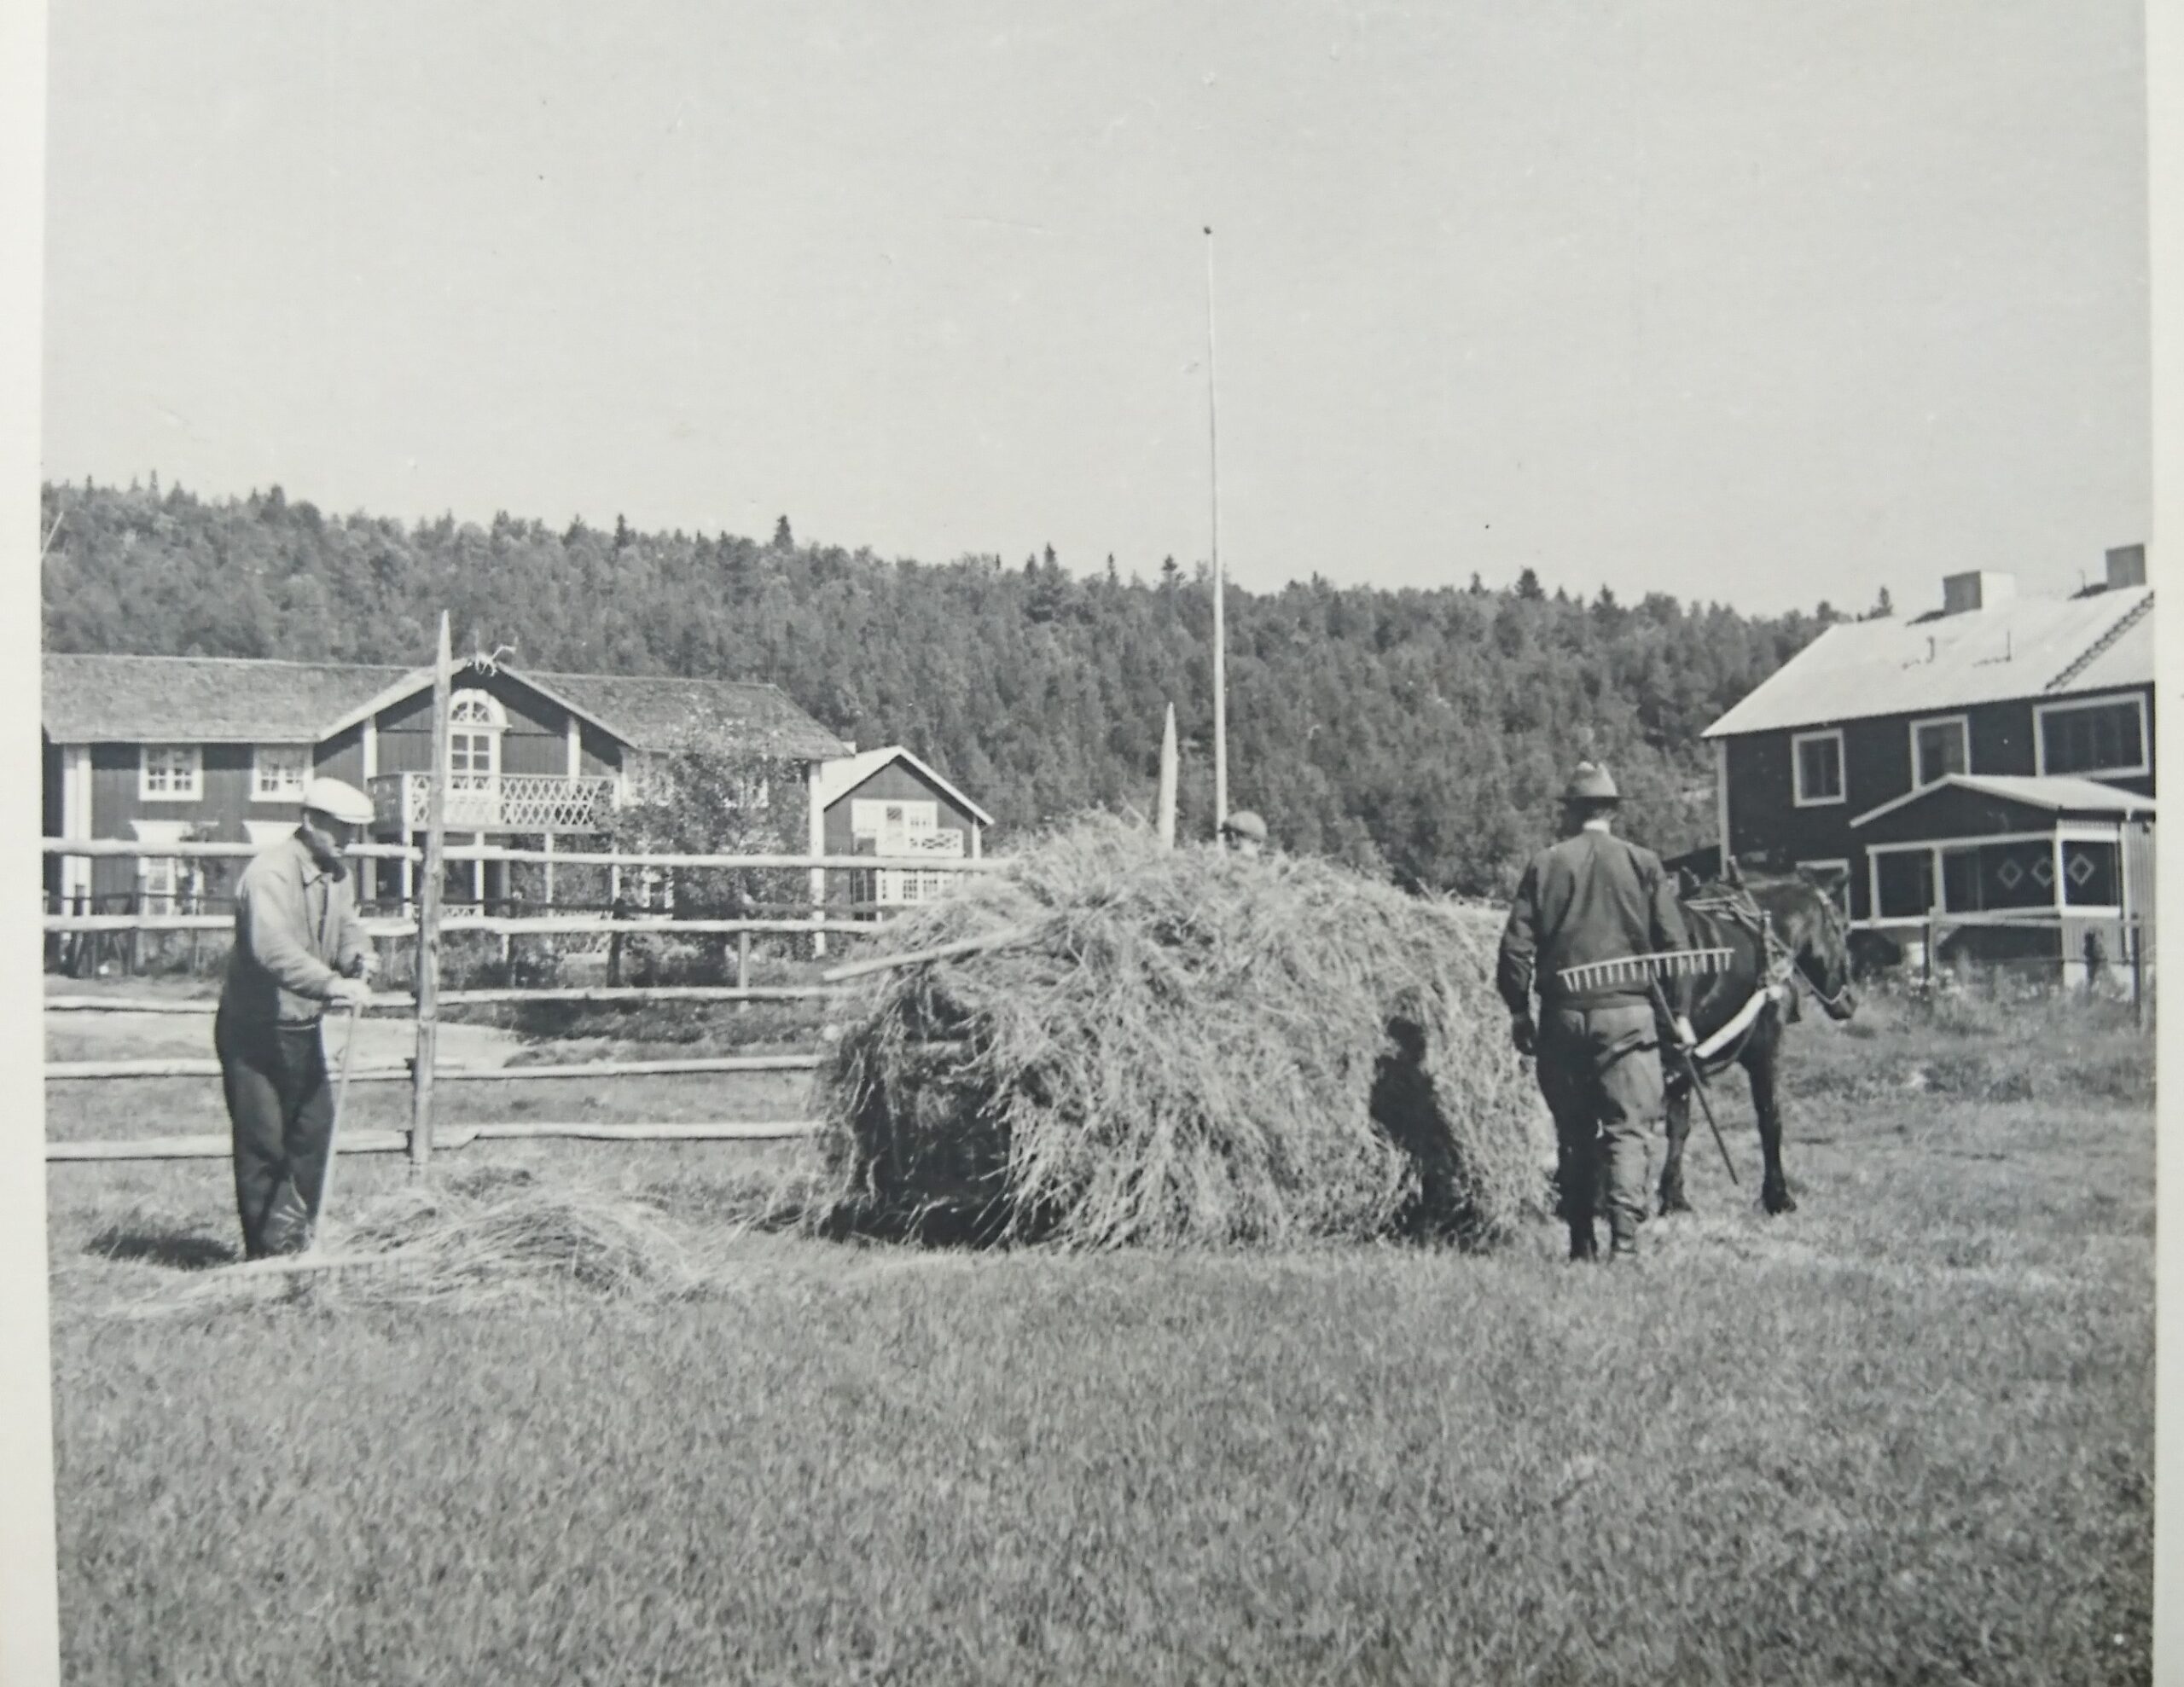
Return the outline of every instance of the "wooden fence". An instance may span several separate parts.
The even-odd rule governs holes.
[[[415,937],[415,989],[375,994],[363,1011],[414,1021],[416,1052],[404,1064],[353,1070],[353,1082],[405,1082],[411,1091],[410,1128],[343,1131],[339,1152],[407,1152],[414,1174],[426,1170],[433,1148],[456,1149],[475,1142],[554,1139],[624,1141],[773,1140],[810,1133],[812,1120],[636,1123],[441,1121],[437,1116],[436,1084],[485,1081],[509,1082],[815,1070],[818,1052],[487,1067],[444,1064],[437,1057],[440,1007],[479,1003],[688,1001],[776,1002],[831,999],[843,993],[837,984],[749,986],[747,938],[753,934],[868,937],[888,928],[886,921],[828,919],[820,910],[825,872],[899,869],[926,873],[989,872],[1000,864],[986,859],[620,852],[558,853],[444,844],[446,735],[450,668],[446,617],[441,617],[433,705],[434,757],[424,846],[361,844],[349,853],[359,859],[408,860],[424,867],[414,919],[366,919],[363,928],[375,938]],[[539,862],[637,869],[798,870],[819,880],[810,917],[682,919],[648,909],[622,917],[497,914],[448,918],[439,891],[449,861]],[[439,989],[440,939],[448,930],[549,936],[606,933],[613,936],[734,935],[740,938],[737,984]],[[48,1162],[218,1158],[230,1151],[225,1133],[47,1144]],[[44,1075],[52,1083],[218,1076],[219,1063],[211,1058],[48,1062]],[[141,843],[131,839],[44,839],[48,856],[178,858],[251,857],[258,846],[239,843]],[[49,934],[232,930],[230,915],[62,913],[44,915]],[[211,1015],[216,1003],[94,996],[49,997],[47,1012],[147,1012]]]

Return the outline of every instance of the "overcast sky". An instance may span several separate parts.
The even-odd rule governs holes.
[[[451,4],[55,0],[51,18],[45,467],[55,478],[146,474],[214,496],[277,483],[331,509],[486,519],[495,512],[765,535],[785,512],[801,536],[931,559],[1054,545],[1072,568],[1206,554],[1205,223],[1217,228],[1222,548],[1234,578],[1259,588],[1310,574],[1388,585],[1510,580],[1528,564],[1552,587],[1720,599],[1751,609],[1937,600],[1940,574],[1973,565],[2016,571],[2025,589],[2067,589],[2149,524],[2143,27],[2129,0],[1633,0],[1632,3],[1097,5],[1081,0]]]

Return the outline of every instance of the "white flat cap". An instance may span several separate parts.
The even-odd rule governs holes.
[[[375,807],[370,798],[351,785],[331,778],[322,776],[311,778],[304,787],[302,808],[351,825],[369,825],[375,817]]]

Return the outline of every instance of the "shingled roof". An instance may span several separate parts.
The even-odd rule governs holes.
[[[44,658],[42,722],[54,742],[316,743],[340,722],[409,680],[429,685],[428,669],[232,658],[48,654]],[[512,679],[535,685],[566,702],[621,742],[655,753],[700,745],[787,759],[821,761],[846,754],[847,747],[772,685],[700,679],[537,673],[504,669]]]
[[[410,671],[401,667],[228,658],[47,654],[43,658],[42,722],[47,735],[55,742],[315,742],[320,728],[362,706]]]
[[[797,760],[823,760],[847,754],[848,746],[799,708],[777,687],[766,683],[662,677],[539,672],[529,676],[641,751],[669,751],[697,745],[725,745],[747,753]]]

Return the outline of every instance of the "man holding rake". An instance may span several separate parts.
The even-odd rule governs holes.
[[[1605,1197],[1614,1260],[1635,1259],[1638,1228],[1647,1214],[1648,1130],[1665,1112],[1659,1009],[1670,1006],[1674,1035],[1686,1050],[1695,1041],[1688,1017],[1692,977],[1672,959],[1688,945],[1673,882],[1657,855],[1614,836],[1611,824],[1620,795],[1605,768],[1581,762],[1562,794],[1565,839],[1533,856],[1523,875],[1500,947],[1496,983],[1513,1017],[1513,1039],[1520,1053],[1536,1056],[1538,1084],[1554,1118],[1558,1140],[1558,1184],[1573,1261],[1596,1258],[1595,1212]],[[1542,1013],[1536,1025],[1531,1001],[1536,985]]]
[[[214,1027],[231,1124],[235,1187],[247,1258],[299,1252],[307,1244],[324,1182],[334,1119],[322,1032],[322,1017],[328,1004],[361,1006],[369,999],[374,954],[360,920],[343,855],[374,815],[369,798],[342,781],[315,777],[305,786],[300,824],[293,835],[254,857],[241,876],[235,896],[235,935]]]

